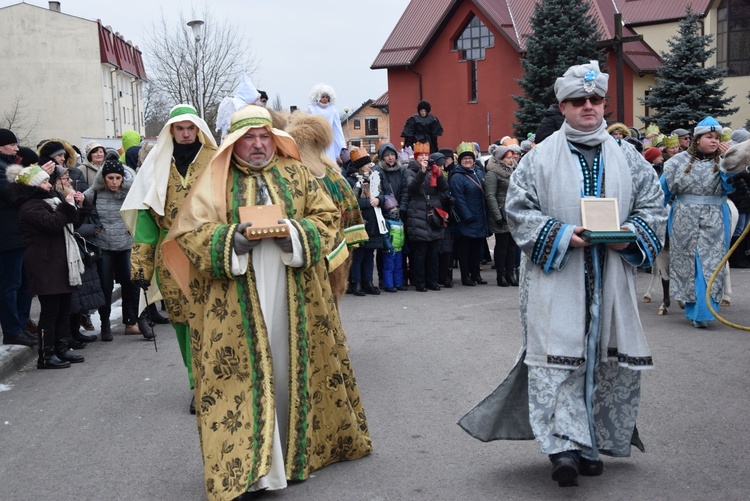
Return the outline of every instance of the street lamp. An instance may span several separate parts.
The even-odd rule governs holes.
[[[204,118],[203,87],[201,84],[199,70],[203,70],[200,68],[199,47],[203,31],[204,21],[200,20],[193,20],[187,23],[187,24],[193,31],[195,43],[196,63],[195,71],[196,89],[198,93],[198,99],[196,104],[198,105],[200,117]]]

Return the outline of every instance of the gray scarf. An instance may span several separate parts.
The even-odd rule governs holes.
[[[595,131],[585,132],[573,128],[566,120],[562,125],[562,129],[565,135],[570,142],[593,147],[605,142],[608,137],[610,136],[606,129],[606,123],[603,119],[599,127]]]
[[[75,230],[72,224],[68,223],[64,231],[67,261],[68,265],[68,281],[71,286],[77,286],[82,284],[81,274],[85,271],[85,267],[82,261],[77,243],[73,235]],[[59,204],[64,202],[55,196],[44,200],[56,211]]]

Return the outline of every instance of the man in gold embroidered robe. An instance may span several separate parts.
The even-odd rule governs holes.
[[[170,110],[169,118],[159,135],[156,144],[144,161],[121,209],[122,217],[134,238],[134,242],[131,254],[131,278],[136,281],[143,279],[143,285],[149,284],[149,302],[154,303],[161,296],[164,300],[169,319],[175,331],[191,389],[193,385],[192,364],[190,358],[187,300],[162,262],[161,245],[176,217],[194,181],[208,164],[216,150],[216,144],[208,126],[191,105],[179,104]],[[194,402],[190,402],[190,411],[194,414]]]
[[[339,212],[316,178],[301,164],[296,145],[289,135],[272,127],[269,113],[259,106],[249,106],[233,114],[230,131],[205,173],[197,180],[163,246],[164,260],[191,302],[190,323],[198,419],[207,494],[210,500],[234,499],[252,490],[285,488],[288,480],[304,480],[310,472],[334,462],[357,459],[369,453],[372,447],[366,420],[329,285],[324,258],[335,247]],[[249,241],[244,234],[248,223],[240,223],[239,207],[262,204],[280,206],[289,237]]]

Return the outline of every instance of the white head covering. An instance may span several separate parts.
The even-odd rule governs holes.
[[[217,110],[216,127],[216,131],[221,133],[222,139],[226,136],[230,126],[232,114],[250,104],[259,104],[260,95],[256,88],[253,84],[246,72],[243,72],[240,82],[236,88],[234,93],[234,97],[225,97],[221,102]]]
[[[568,68],[562,77],[557,78],[554,87],[556,97],[559,103],[567,99],[578,97],[584,97],[596,94],[602,97],[606,96],[609,75],[600,71],[598,61],[592,60],[590,63],[582,65],[575,65]]]
[[[138,210],[153,209],[158,215],[164,215],[164,209],[169,176],[174,149],[171,127],[174,123],[185,121],[191,121],[199,128],[198,139],[201,143],[216,146],[215,141],[206,122],[200,118],[194,107],[186,104],[179,104],[170,110],[169,119],[164,126],[159,135],[156,144],[145,159],[121,208],[121,215],[130,232],[134,234]]]

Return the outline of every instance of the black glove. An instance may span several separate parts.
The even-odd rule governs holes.
[[[238,256],[248,254],[253,248],[259,244],[260,240],[250,240],[246,238],[245,233],[246,228],[252,226],[252,222],[246,222],[238,225],[233,238],[233,249]]]
[[[132,280],[133,283],[142,290],[147,291],[151,285],[149,280],[143,279],[135,279],[137,280]]]
[[[282,238],[274,238],[275,243],[280,247],[282,251],[289,253],[293,253],[293,245],[290,235]],[[285,220],[279,220],[277,224],[285,224]]]
[[[735,191],[728,195],[729,199],[734,203],[737,208],[738,212],[743,213],[750,212],[750,172],[744,171],[729,178],[728,183],[734,186]]]

